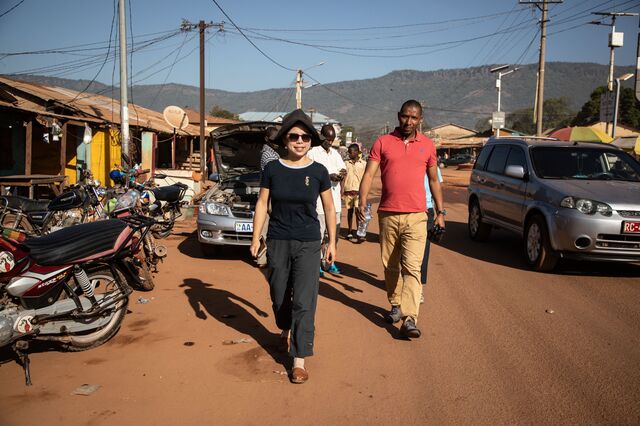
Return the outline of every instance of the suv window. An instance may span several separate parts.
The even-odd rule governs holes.
[[[507,158],[506,166],[514,165],[521,166],[526,170],[527,170],[525,154],[522,148],[518,147],[512,147]]]
[[[509,150],[509,146],[505,145],[496,145],[491,154],[486,170],[492,173],[502,174],[504,170],[507,157]]]
[[[491,145],[490,147],[485,147],[481,150],[479,155],[474,165],[474,169],[478,169],[480,170],[484,169],[484,167],[489,156],[492,150],[492,149]]]

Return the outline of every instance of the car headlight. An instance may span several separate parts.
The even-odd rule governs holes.
[[[585,214],[591,215],[596,213],[600,213],[604,216],[612,216],[612,208],[608,204],[588,199],[578,198],[569,196],[562,199],[560,205],[561,207],[575,209]]]
[[[229,210],[227,206],[223,204],[212,202],[207,203],[203,203],[199,206],[200,212],[212,215],[223,216],[229,216]]]

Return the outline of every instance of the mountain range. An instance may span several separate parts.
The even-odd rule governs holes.
[[[489,72],[493,65],[460,69],[445,69],[432,71],[398,70],[377,78],[346,81],[314,86],[303,90],[303,105],[305,110],[313,109],[339,121],[346,126],[353,126],[358,136],[368,138],[379,134],[386,125],[393,127],[397,122],[396,113],[402,102],[408,99],[416,99],[425,105],[425,120],[429,126],[447,123],[454,123],[473,128],[478,120],[489,116],[496,110],[497,96],[495,85],[496,75]],[[545,99],[564,97],[577,113],[596,87],[607,84],[608,65],[591,63],[548,62],[545,71]],[[248,92],[232,92],[214,89],[206,89],[206,108],[208,112],[215,104],[234,113],[252,111],[292,111],[295,107],[295,89],[291,87]],[[129,91],[129,101],[160,112],[169,105],[199,109],[199,87],[171,83],[163,85],[134,85]],[[502,78],[502,110],[507,112],[533,106],[535,96],[537,64],[521,65],[518,71]],[[23,75],[15,78],[49,86],[57,86],[79,91],[85,90],[89,81],[30,75]],[[86,91],[119,98],[119,88],[93,81]],[[620,66],[615,69],[615,75],[636,71],[632,66]]]

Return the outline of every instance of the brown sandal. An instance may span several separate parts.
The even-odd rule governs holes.
[[[295,367],[292,371],[291,378],[291,382],[295,384],[302,384],[306,382],[308,380],[309,376],[307,371],[303,368]]]

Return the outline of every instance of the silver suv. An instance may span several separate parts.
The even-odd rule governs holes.
[[[491,138],[479,155],[473,169],[468,190],[468,231],[472,240],[485,241],[494,226],[515,232],[523,237],[526,260],[534,270],[549,271],[554,268],[559,258],[567,258],[627,262],[640,262],[640,164],[624,151],[610,145],[585,142],[563,142],[552,139],[524,138]]]

